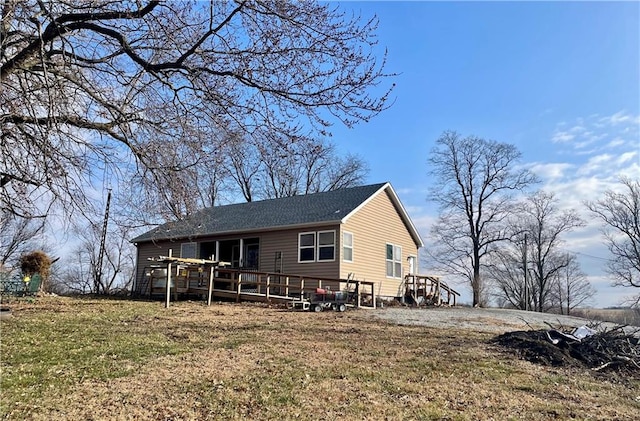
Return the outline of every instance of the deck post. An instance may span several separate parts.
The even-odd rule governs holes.
[[[265,292],[267,301],[269,301],[270,295],[270,275],[267,275],[266,280],[266,288]]]
[[[241,289],[242,273],[238,272],[237,285],[237,291],[236,298],[236,302],[240,302]]]
[[[375,287],[375,283],[371,283],[371,287],[372,305],[373,309],[377,308],[376,307]]]
[[[289,276],[286,276],[285,279],[285,286],[286,284],[285,291],[285,296],[289,297]]]
[[[165,308],[169,308],[170,302],[170,295],[171,275],[171,263],[168,263],[167,268],[166,288]]]
[[[167,265],[166,289],[165,308],[169,308],[170,302],[170,296],[171,274],[171,264],[170,261]],[[168,253],[170,258],[171,256],[172,258],[172,249],[169,249]]]
[[[300,278],[300,299],[304,299],[304,278]]]
[[[210,271],[208,287],[208,296],[207,305],[209,306],[211,305],[212,293],[213,286],[214,270],[214,266],[211,266]]]
[[[361,292],[360,285],[361,287],[360,281],[356,281],[356,308],[360,308],[361,306]]]

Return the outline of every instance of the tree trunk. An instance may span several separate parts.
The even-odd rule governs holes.
[[[477,247],[474,251],[473,274],[472,291],[473,289],[473,307],[483,307],[484,305],[482,298],[482,280],[480,275],[479,254]]]

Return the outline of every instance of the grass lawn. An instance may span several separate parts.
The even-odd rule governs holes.
[[[144,419],[163,420],[250,419],[456,420],[637,419],[640,412],[640,380],[600,376],[584,370],[544,367],[516,359],[487,343],[492,334],[418,327],[394,326],[365,317],[363,311],[305,313],[251,304],[216,304],[209,307],[200,302],[180,302],[165,310],[160,302],[58,298],[39,298],[10,303],[15,318],[0,322],[1,418],[16,420]]]

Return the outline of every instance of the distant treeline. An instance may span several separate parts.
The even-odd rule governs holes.
[[[571,314],[572,316],[581,317],[587,319],[607,322],[611,322],[623,325],[640,326],[640,308],[633,308],[613,307],[615,308],[599,309],[579,308],[573,309]]]

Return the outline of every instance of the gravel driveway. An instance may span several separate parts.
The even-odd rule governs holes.
[[[417,325],[441,328],[459,328],[485,332],[501,333],[511,331],[549,328],[548,323],[555,328],[562,328],[577,327],[588,324],[588,320],[576,317],[517,310],[486,308],[452,307],[428,308],[390,307],[367,312],[370,317],[379,318],[398,325]]]

